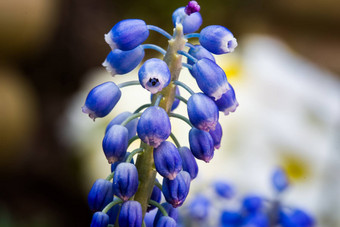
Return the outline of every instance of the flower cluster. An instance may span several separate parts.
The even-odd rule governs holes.
[[[290,206],[286,206],[282,201],[282,196],[289,186],[289,181],[287,176],[283,169],[277,168],[273,173],[271,181],[275,195],[275,199],[270,199],[260,195],[254,194],[248,194],[239,199],[236,195],[235,190],[229,182],[219,180],[212,183],[211,187],[213,191],[213,196],[208,196],[202,191],[198,194],[194,196],[192,200],[187,203],[189,205],[180,210],[181,221],[183,226],[211,226],[234,227],[248,226],[257,227],[281,226],[282,227],[311,227],[315,225],[314,218],[305,211],[301,209]],[[219,217],[217,222],[210,222],[212,217],[216,218],[216,212]]]
[[[124,112],[113,118],[107,127],[102,143],[103,151],[111,167],[112,173],[105,179],[100,179],[95,182],[88,196],[88,202],[91,210],[95,212],[91,226],[104,226],[117,223],[121,226],[142,226],[145,213],[157,207],[160,213],[153,219],[154,226],[176,226],[177,207],[181,206],[188,195],[191,181],[196,178],[198,172],[197,159],[209,162],[213,157],[215,149],[219,149],[222,135],[222,128],[218,121],[220,111],[226,115],[234,111],[238,105],[234,91],[221,67],[216,63],[213,54],[224,54],[232,52],[237,45],[236,39],[226,27],[214,25],[206,27],[199,33],[195,33],[200,27],[202,23],[202,18],[199,12],[200,8],[196,1],[190,1],[187,6],[176,9],[172,16],[174,27],[174,32],[172,36],[163,30],[155,26],[146,24],[143,20],[135,19],[129,19],[118,22],[105,36],[105,40],[112,49],[102,65],[113,75],[125,74],[136,68],[143,60],[146,49],[153,49],[164,55],[163,59],[153,58],[146,60],[138,71],[138,80],[126,82],[118,85],[113,82],[108,82],[98,85],[89,92],[82,110],[93,119],[104,117],[114,108],[121,96],[121,88],[133,85],[141,86],[151,93],[151,103],[142,104],[135,112]],[[181,119],[190,125],[189,140],[190,148],[180,145],[171,130],[170,116]],[[165,36],[170,41],[167,51],[153,44],[143,44],[148,37],[150,30],[158,32]],[[189,87],[178,80],[182,67],[188,68],[202,92],[196,93]],[[188,118],[173,112],[181,101],[187,104]],[[140,148],[128,152],[129,144],[138,139],[142,140]],[[181,97],[179,87],[183,88],[190,93],[190,99]],[[199,44],[194,45],[187,40],[198,37]],[[155,179],[158,172],[163,178],[162,184]],[[167,203],[159,204],[162,193]],[[187,62],[182,62],[182,56],[187,57]],[[133,157],[139,154],[135,164]]]

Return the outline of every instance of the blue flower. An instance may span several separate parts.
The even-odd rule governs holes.
[[[226,75],[222,68],[219,67],[216,63],[211,60],[206,58],[202,58],[195,63],[192,68],[192,73],[195,78],[198,85],[202,92],[208,96],[212,97],[216,100],[220,99],[224,93],[226,93],[230,88]]]
[[[219,115],[218,109],[214,102],[207,96],[202,93],[194,93],[189,99],[187,103],[187,108],[189,119],[193,126],[201,130],[207,131],[212,130],[214,130],[216,125],[218,121]]]
[[[213,157],[214,153],[214,145],[213,140],[209,132],[204,131],[194,128],[192,128],[189,132],[189,140],[190,148],[193,154],[196,158],[204,161],[208,163]]]
[[[172,218],[177,222],[178,218],[178,209],[173,207],[172,205],[166,202],[161,204],[162,206],[168,214],[168,216]],[[157,224],[159,219],[164,216],[160,210],[158,210],[154,220],[154,222],[153,226],[156,227]]]
[[[155,185],[153,188],[150,198],[150,199],[159,203],[160,203],[162,195],[161,194],[161,189],[160,189]],[[147,212],[148,212],[156,208],[155,206],[149,204],[147,208]],[[157,178],[156,181],[158,182]]]
[[[171,130],[171,126],[169,118],[166,112],[162,107],[153,106],[146,109],[142,114],[138,122],[137,128],[137,132],[140,139],[147,144],[156,148],[165,140],[170,136]]]
[[[263,200],[260,196],[254,195],[248,195],[243,198],[242,206],[245,211],[249,213],[255,213],[262,209],[263,205]]]
[[[154,209],[150,211],[145,213],[144,220],[146,227],[153,227],[154,222],[156,214],[157,214],[158,210],[159,209]]]
[[[126,201],[136,193],[138,188],[138,173],[137,169],[134,164],[128,163],[120,163],[117,167],[114,174],[113,179],[113,190],[114,194],[124,201]]]
[[[110,164],[115,163],[114,162],[123,160],[125,156],[127,148],[128,142],[128,131],[124,126],[118,125],[113,125],[106,133],[103,140],[102,145],[105,155],[109,163]]]
[[[105,35],[105,40],[110,46],[112,50],[119,49],[125,51],[134,49],[142,43],[147,39],[149,35],[149,31],[144,21],[139,19],[127,19],[119,22],[111,29],[109,33]]]
[[[233,52],[234,50],[237,46],[237,42],[232,33],[226,28],[222,26],[218,25],[213,25],[205,27],[201,30],[199,40],[200,44],[209,51],[213,53],[214,54],[223,54]]]
[[[171,78],[171,74],[169,69],[167,65],[164,61],[161,60],[156,58],[153,58],[148,60],[143,64],[138,73],[140,83],[142,86],[153,94],[154,94],[160,91],[165,87],[169,85]]]
[[[176,221],[172,218],[168,216],[164,216],[162,217],[161,217],[157,223],[156,227],[176,227],[177,225]]]
[[[210,130],[209,133],[210,134],[212,138],[214,143],[214,147],[215,149],[219,149],[220,147],[221,140],[223,132],[222,133],[222,128],[219,122],[217,122],[217,123],[214,130]]]
[[[225,115],[227,115],[231,112],[234,112],[239,105],[238,101],[236,100],[235,93],[233,87],[229,84],[230,89],[225,92],[220,99],[216,100],[215,103],[217,106],[219,110],[219,111],[224,112]]]
[[[92,218],[91,227],[107,227],[107,226],[109,223],[109,216],[105,213],[101,212],[98,212],[94,213],[94,214]]]
[[[190,187],[190,183],[191,179],[189,173],[185,172],[186,171],[181,171],[174,180],[170,180],[167,178],[163,178],[162,192],[167,202],[171,204],[174,208],[181,206],[185,200],[188,194]]]
[[[281,211],[280,214],[280,223],[282,226],[283,227],[310,227],[314,226],[315,222],[313,218],[308,214],[304,211],[299,209],[291,209],[293,210]]]
[[[209,199],[206,196],[202,195],[197,195],[191,202],[189,206],[189,212],[191,217],[197,220],[199,220],[201,221],[207,218],[208,218],[209,213],[210,211],[211,203]]]
[[[109,181],[103,179],[99,179],[97,180],[96,180],[91,189],[88,195],[88,202],[89,206],[92,211],[97,211],[101,210],[108,204],[113,200],[113,196],[112,183]]]
[[[272,184],[274,188],[277,192],[283,192],[289,185],[289,181],[285,172],[282,168],[277,168],[274,172],[272,176]]]
[[[182,164],[183,170],[189,173],[191,178],[191,180],[195,179],[198,173],[198,166],[194,156],[193,155],[191,151],[188,147],[179,147],[178,150],[182,160]]]
[[[142,225],[143,218],[142,215],[142,208],[139,202],[135,201],[127,201],[123,203],[121,209],[119,216],[119,226],[122,227],[141,227]]]
[[[106,68],[107,71],[111,73],[112,77],[113,76],[117,74],[125,74],[131,71],[135,68],[137,67],[144,57],[145,51],[144,53],[144,48],[141,46],[140,46],[128,51],[123,51],[119,49],[115,49],[109,53],[102,65]]]
[[[187,15],[185,11],[185,7],[181,7],[174,11],[174,12],[172,15],[172,21],[175,28],[177,23],[181,23],[183,26],[183,33],[185,34],[192,33],[198,30],[200,27],[203,21],[200,13],[198,12],[192,13],[191,15]]]
[[[189,49],[188,53],[192,56],[198,60],[199,60],[203,58],[207,58],[214,62],[215,62],[215,58],[214,57],[210,52],[200,45],[194,45]],[[194,65],[194,61],[189,58],[187,58],[187,63],[191,65]],[[194,76],[192,72],[192,70],[189,70],[191,74],[192,75]]]
[[[132,113],[128,112],[123,112],[119,114],[114,118],[113,118],[107,126],[106,129],[105,133],[114,125],[119,125],[125,121],[126,119],[132,115]],[[125,126],[128,130],[128,138],[130,139],[136,135],[136,134],[138,119],[134,119],[125,125]]]
[[[104,117],[109,113],[110,113],[119,100],[121,96],[121,92],[119,88],[115,83],[111,82],[106,82],[104,83],[99,85],[93,88],[89,93],[86,99],[85,104],[82,108],[82,112],[88,114],[91,119],[95,120],[95,118],[100,117]]]
[[[178,150],[175,145],[170,142],[166,141],[163,141],[158,147],[154,149],[153,153],[155,165],[157,172],[162,176],[167,178],[171,180],[172,180],[177,177],[176,176],[182,169],[182,161],[179,153]]]
[[[255,213],[257,214],[252,214],[246,217],[243,221],[242,226],[261,227],[269,227],[269,220],[267,216],[265,214],[261,213]]]
[[[242,221],[242,217],[240,213],[238,212],[226,210],[224,210],[221,215],[221,225],[224,227],[234,227],[239,226]]]
[[[220,196],[224,198],[228,199],[232,198],[235,194],[235,192],[232,186],[228,183],[224,181],[219,180],[219,181],[214,182],[213,185],[214,188],[216,193]]]

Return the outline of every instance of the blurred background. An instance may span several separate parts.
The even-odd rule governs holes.
[[[100,147],[106,124],[121,111],[132,111],[141,104],[149,101],[148,93],[139,88],[140,96],[128,88],[123,90],[123,96],[118,105],[110,116],[93,122],[80,111],[88,92],[95,85],[112,79],[101,65],[109,51],[109,47],[104,41],[104,35],[120,20],[130,18],[140,18],[171,33],[172,29],[171,14],[176,8],[187,5],[187,1],[75,0],[1,0],[0,5],[0,196],[0,226],[88,226],[92,215],[87,205],[87,194],[96,178],[105,178],[111,171]],[[275,166],[282,166],[288,173],[293,183],[291,190],[286,194],[285,202],[306,209],[317,218],[318,226],[339,226],[340,192],[340,84],[340,2],[328,0],[301,1],[287,0],[242,0],[210,0],[200,1],[203,26],[219,24],[231,29],[240,44],[235,52],[217,59],[234,88],[240,105],[236,112],[227,117],[220,116],[224,131],[222,146],[211,163],[207,164],[200,163],[200,176],[193,184],[193,192],[200,185],[217,177],[230,180],[242,192],[254,191],[270,196],[269,178]],[[174,120],[173,130],[183,145],[188,145],[185,125]],[[146,43],[154,43],[166,48],[167,40],[159,35],[152,32]],[[117,83],[137,77],[136,70],[128,75],[116,76],[113,80]],[[194,81],[185,68],[180,78],[195,87]],[[155,52],[149,51],[146,57],[157,56]],[[183,104],[177,112],[186,113]]]

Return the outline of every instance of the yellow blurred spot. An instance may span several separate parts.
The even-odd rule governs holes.
[[[311,173],[309,166],[303,158],[291,153],[287,152],[286,152],[281,156],[282,160],[281,158],[282,163],[281,164],[283,168],[286,172],[290,180],[295,181],[303,181],[308,178],[308,177]]]
[[[228,81],[233,85],[241,80],[241,70],[242,68],[240,58],[236,55],[232,53],[233,54],[228,54],[220,56],[215,56],[216,60],[219,65],[224,71],[226,74],[228,78]]]

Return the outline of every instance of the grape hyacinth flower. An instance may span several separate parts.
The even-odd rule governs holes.
[[[122,88],[129,86],[140,86],[151,92],[151,101],[147,103],[142,103],[134,110],[129,110],[115,116],[106,127],[105,133],[102,143],[102,148],[111,168],[110,174],[104,179],[96,181],[88,196],[90,209],[94,211],[102,211],[95,214],[92,222],[93,226],[105,226],[115,224],[118,220],[119,226],[142,226],[144,216],[153,219],[154,226],[178,226],[177,220],[178,212],[176,207],[182,206],[189,192],[191,181],[197,177],[198,172],[197,159],[209,162],[213,157],[215,148],[219,148],[222,136],[222,126],[218,123],[219,111],[234,111],[237,105],[233,88],[229,84],[223,69],[217,64],[212,54],[230,53],[237,45],[236,40],[230,31],[221,26],[210,26],[202,29],[200,33],[192,33],[199,30],[203,22],[199,4],[195,1],[189,1],[188,5],[175,10],[172,15],[174,29],[172,35],[157,26],[147,24],[143,19],[126,19],[118,22],[113,27],[104,37],[110,49],[103,65],[112,76],[126,74],[135,69],[144,60],[146,48],[161,53],[159,58],[146,59],[138,71],[138,78],[117,85],[113,82],[107,82],[97,86],[89,92],[82,110],[93,119],[107,117],[122,96]],[[190,125],[189,137],[186,141],[187,146],[181,146],[176,136],[176,132],[172,132],[170,118],[177,118]],[[193,90],[187,85],[180,81],[180,74],[183,66],[189,69],[202,93]],[[159,33],[168,40],[168,47],[164,48],[145,42],[149,36],[150,30]],[[187,106],[187,116],[177,113],[179,102]],[[140,148],[131,149],[130,145],[140,139]],[[147,211],[151,211],[156,207],[158,208],[157,215],[146,215]],[[197,38],[200,43],[194,44],[190,42],[190,38]],[[189,92],[189,97],[182,96],[182,88]],[[157,172],[163,179],[162,184],[156,180]],[[167,202],[160,205],[162,194]],[[148,219],[148,226],[153,221]],[[128,101],[126,107],[131,107]]]
[[[90,91],[86,99],[85,104],[82,108],[82,112],[88,114],[90,118],[94,120],[98,117],[104,117],[109,113],[110,113],[119,100],[121,96],[121,92],[119,88],[115,83],[111,82],[107,82],[97,86]]]
[[[139,77],[139,80],[142,86],[153,94],[154,94],[160,91],[165,87],[169,85],[171,77],[171,75],[168,67],[165,62],[159,59],[154,58],[148,60],[143,64],[138,73]]]

